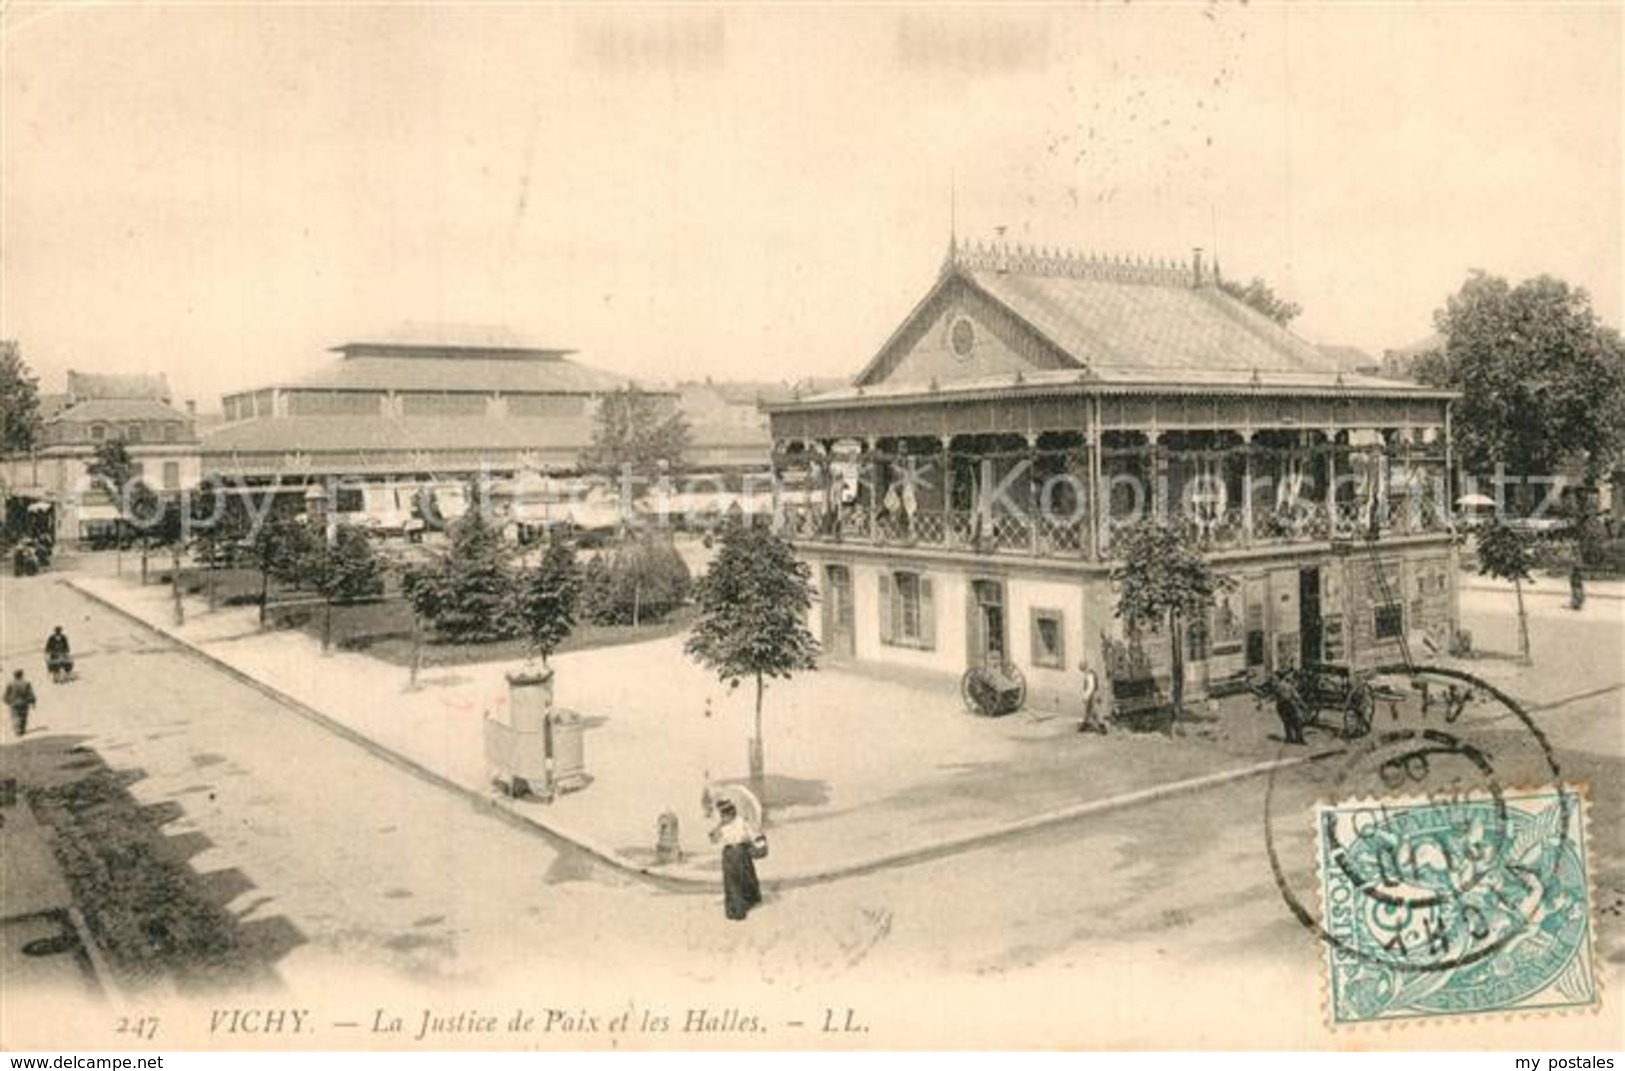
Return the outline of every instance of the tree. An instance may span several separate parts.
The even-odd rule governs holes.
[[[692,586],[692,576],[687,564],[668,537],[650,532],[625,539],[606,555],[596,555],[590,560],[584,573],[583,610],[588,619],[599,625],[636,625],[660,619],[687,600]]]
[[[318,543],[309,562],[309,571],[313,586],[324,598],[324,615],[322,645],[325,652],[331,647],[332,611],[335,602],[346,602],[381,594],[384,586],[385,565],[365,531],[351,524],[338,524],[335,529],[330,543]]]
[[[669,407],[658,398],[629,384],[625,389],[608,393],[602,397],[597,411],[591,444],[582,454],[580,461],[584,470],[604,475],[618,475],[624,470],[646,475],[657,472],[663,463],[668,471],[680,470],[689,442],[689,428],[681,413]]]
[[[1435,325],[1445,341],[1438,358],[1419,362],[1419,377],[1430,384],[1462,391],[1453,426],[1453,440],[1462,463],[1469,471],[1488,472],[1501,465],[1518,477],[1548,475],[1570,460],[1582,460],[1588,482],[1609,471],[1625,451],[1625,349],[1617,332],[1598,321],[1586,291],[1545,275],[1512,286],[1504,279],[1476,271],[1435,315]]]
[[[1119,559],[1111,575],[1119,590],[1115,614],[1134,635],[1145,629],[1156,633],[1167,625],[1171,656],[1171,694],[1174,720],[1183,714],[1184,675],[1183,624],[1211,607],[1217,592],[1231,586],[1231,581],[1217,574],[1200,552],[1194,534],[1188,527],[1168,525],[1147,518],[1115,538],[1113,548]]]
[[[583,578],[573,547],[562,539],[555,538],[548,547],[538,567],[523,578],[516,596],[513,615],[529,648],[546,665],[551,654],[572,633],[583,587]]]
[[[766,678],[789,679],[796,671],[815,670],[819,645],[806,624],[813,597],[810,566],[797,558],[790,542],[762,525],[728,525],[724,530],[718,553],[696,587],[699,617],[685,646],[686,654],[714,671],[732,690],[745,678],[753,678],[756,686],[754,732],[750,745],[750,776],[759,789],[765,775],[762,726],[762,706]]]
[[[1255,276],[1245,285],[1229,280],[1220,279],[1217,284],[1220,290],[1249,306],[1285,328],[1302,312],[1301,306],[1277,296],[1271,287],[1260,278]]]
[[[207,594],[209,610],[214,610],[217,604],[216,574],[222,561],[230,563],[238,547],[248,536],[249,522],[242,498],[230,491],[218,476],[206,476],[191,497],[189,526],[192,533],[190,548],[194,556],[204,561],[207,574]]]
[[[93,458],[87,466],[87,474],[103,486],[116,502],[121,502],[127,492],[135,473],[135,463],[131,457],[126,442],[121,438],[106,439],[96,447]]]
[[[0,340],[0,454],[26,453],[35,446],[40,426],[38,381],[22,358],[17,341]]]
[[[1521,583],[1530,580],[1534,563],[1534,538],[1532,534],[1504,523],[1499,517],[1477,531],[1477,550],[1480,574],[1511,581],[1515,588],[1518,611],[1519,657],[1526,666],[1532,659]]]
[[[264,625],[271,581],[296,586],[302,582],[316,548],[316,539],[307,524],[287,514],[278,514],[267,519],[253,534],[252,551],[256,567],[261,577],[259,621]]]
[[[493,642],[513,634],[508,612],[514,581],[510,549],[504,542],[501,531],[486,518],[484,510],[476,506],[451,526],[451,546],[431,565],[406,572],[404,590],[416,613],[432,622],[437,631],[450,640],[468,643]]]

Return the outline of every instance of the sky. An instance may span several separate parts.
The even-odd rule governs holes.
[[[167,373],[174,394],[214,409],[221,393],[320,367],[332,345],[418,323],[506,324],[526,340],[641,379],[847,377],[861,368],[934,281],[950,233],[1123,255],[1186,258],[1199,245],[1233,278],[1261,277],[1305,310],[1293,328],[1310,340],[1380,351],[1426,337],[1435,311],[1475,268],[1516,279],[1549,272],[1589,291],[1601,318],[1618,327],[1622,300],[1622,9],[1619,4],[1107,4],[1052,6],[730,6],[28,4],[13,0],[0,8],[0,334],[15,339],[46,390],[61,390],[64,370]]]

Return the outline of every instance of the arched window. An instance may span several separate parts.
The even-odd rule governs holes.
[[[97,423],[91,425],[89,430],[91,441],[100,442],[106,438],[107,429],[105,425]]]

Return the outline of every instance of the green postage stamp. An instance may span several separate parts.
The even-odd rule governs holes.
[[[1600,999],[1594,969],[1584,792],[1569,786],[1420,799],[1364,800],[1317,806],[1316,819],[1329,986],[1329,1013],[1333,1026],[1450,1016],[1590,1008]]]

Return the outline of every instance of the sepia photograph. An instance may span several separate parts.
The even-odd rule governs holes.
[[[1032,1050],[1595,1052],[1625,1047],[1625,21],[1620,3],[675,4],[1,1],[0,20],[0,1048],[19,1053]]]

